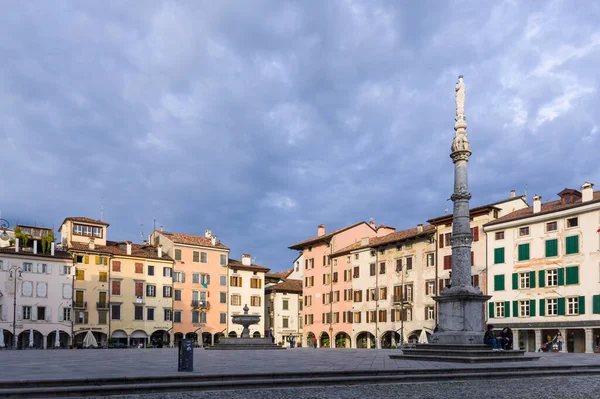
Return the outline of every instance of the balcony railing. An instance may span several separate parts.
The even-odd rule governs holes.
[[[191,307],[194,308],[205,309],[209,309],[210,307],[209,301],[203,300],[192,300],[191,303]]]
[[[412,302],[412,298],[403,298],[403,296],[401,295],[392,295],[392,303],[397,304],[409,304]]]
[[[73,308],[78,309],[86,309],[87,307],[87,302],[85,301],[77,301],[73,302]]]
[[[106,310],[110,307],[109,306],[108,302],[97,302],[97,309],[102,310]]]

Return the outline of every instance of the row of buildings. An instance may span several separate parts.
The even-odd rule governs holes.
[[[472,257],[472,284],[493,297],[488,304],[488,321],[499,327],[510,327],[521,347],[533,352],[560,331],[565,338],[565,350],[572,352],[594,352],[600,344],[600,191],[593,192],[593,184],[585,183],[580,190],[566,189],[558,193],[559,199],[544,203],[535,195],[531,207],[524,196],[516,196],[514,190],[508,199],[471,209]],[[430,338],[436,325],[437,309],[433,298],[445,287],[451,285],[451,250],[452,214],[429,219],[427,224],[399,231],[387,226],[361,222],[327,233],[323,225],[318,226],[317,235],[288,247],[300,254],[295,262],[295,272],[302,272],[303,341],[310,344],[316,337],[319,347],[383,348],[392,347],[401,341],[416,340],[423,334]]]
[[[156,346],[171,345],[186,336],[204,344],[213,344],[221,335],[238,336],[243,327],[231,323],[231,316],[242,312],[244,305],[248,304],[251,314],[264,314],[264,294],[265,276],[269,269],[252,263],[250,255],[244,253],[240,260],[231,259],[229,249],[208,230],[201,236],[167,232],[162,229],[153,232],[147,243],[117,242],[107,240],[108,223],[84,217],[67,217],[59,229],[61,237],[59,244],[43,238],[54,234],[51,229],[22,226],[3,238],[12,240],[12,245],[0,247],[0,344],[7,346],[47,348],[80,345],[89,331],[100,346]],[[251,327],[251,333],[256,336],[264,336],[264,321]]]

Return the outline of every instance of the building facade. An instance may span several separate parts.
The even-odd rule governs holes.
[[[15,246],[0,248],[0,335],[0,345],[12,349],[15,344],[14,336],[18,348],[67,348],[71,343],[73,332],[72,325],[73,259],[69,253],[55,250],[54,242],[43,252],[34,241],[32,247],[20,247],[19,239],[15,239]],[[14,303],[16,299],[16,314]]]
[[[302,346],[303,316],[302,309],[303,305],[302,290],[302,280],[286,278],[265,288],[265,329],[271,330],[276,342],[281,343],[289,344],[290,335],[296,344]]]
[[[593,184],[585,183],[580,190],[566,189],[558,194],[559,200],[542,203],[540,196],[533,196],[533,205],[487,223],[483,228],[488,236],[489,292],[493,297],[488,304],[488,320],[498,328],[509,327],[513,330],[514,340],[520,347],[534,352],[561,332],[564,339],[563,351],[594,353],[600,344],[600,191],[593,192]]]
[[[175,260],[172,274],[174,307],[173,312],[175,345],[182,338],[191,338],[199,345],[213,345],[218,338],[223,335],[227,328],[228,312],[228,275],[229,249],[218,240],[208,228],[202,236],[162,231],[153,232],[149,240]]]

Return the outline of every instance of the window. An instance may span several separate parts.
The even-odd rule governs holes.
[[[556,298],[550,298],[545,300],[546,304],[546,315],[549,316],[554,316],[558,315],[558,299]]]
[[[575,254],[579,253],[579,238],[576,234],[575,236],[572,236],[566,237],[566,253],[567,255],[571,254]]]
[[[378,321],[381,322],[386,322],[387,320],[387,310],[379,310],[378,313]]]
[[[102,238],[102,228],[98,227],[93,227],[93,233],[94,237]]]
[[[80,269],[76,269],[76,280],[81,280],[79,281],[85,280],[85,271]]]
[[[200,255],[200,262],[203,263],[207,263],[207,252],[201,252]]]
[[[333,264],[335,266],[337,266],[338,262],[338,260],[336,259],[334,259]]]
[[[238,294],[233,294],[231,295],[231,299],[230,301],[231,305],[236,306],[241,306],[241,296]]]
[[[359,254],[358,253],[354,255],[354,259],[357,260],[359,259]]]
[[[473,242],[475,242],[479,241],[479,226],[475,226],[475,227],[470,228],[470,233],[473,240]]]
[[[289,303],[288,299],[283,299],[282,302],[282,309],[285,310],[289,310]]]
[[[117,280],[113,280],[111,283],[111,287],[112,295],[119,296],[121,295],[121,281]]]
[[[385,274],[386,270],[386,263],[384,262],[380,262],[380,266],[379,271],[380,274]]]
[[[356,290],[358,291],[353,291],[354,298],[354,302],[362,302],[362,291],[360,290]]]
[[[176,323],[181,323],[182,317],[182,313],[183,312],[175,310],[177,311],[174,311],[174,320],[172,320]]]
[[[546,223],[546,231],[549,232],[557,231],[557,222],[555,221],[551,222]]]
[[[451,233],[446,233],[444,236],[445,245],[446,247],[451,246]]]
[[[144,312],[143,313],[144,308],[141,306],[134,306],[134,320],[143,320]]]
[[[526,243],[528,244],[520,244],[518,247],[518,261],[522,261],[529,260],[530,258],[530,244]]]
[[[359,278],[360,274],[360,270],[359,266],[356,266],[354,267],[353,278]]]
[[[177,301],[181,301],[182,299],[182,291],[177,289],[174,292],[174,300]]]
[[[115,304],[111,305],[111,319],[114,320],[120,320],[121,318],[121,305],[119,304]]]
[[[73,234],[80,235],[84,234],[83,233],[83,227],[82,225],[74,224],[73,227]]]
[[[429,280],[431,281],[426,281],[425,286],[425,294],[428,296],[435,295],[435,281],[433,280]]]
[[[175,260],[177,261],[181,261],[182,259],[182,254],[181,249],[176,249],[174,250]]]
[[[452,255],[448,255],[444,256],[444,262],[443,266],[444,270],[451,270],[452,268]]]
[[[227,293],[225,292],[220,292],[220,303],[222,304],[226,304],[227,302]]]
[[[551,269],[545,271],[546,275],[546,286],[550,287],[551,286],[558,286],[558,269]]]
[[[23,306],[22,309],[22,316],[23,320],[31,320],[31,306]]]
[[[262,280],[259,278],[251,278],[251,288],[255,288],[258,289],[262,288]]]
[[[361,312],[354,312],[353,317],[353,322],[356,323],[361,323]]]
[[[413,262],[413,258],[411,257],[407,257],[406,260],[406,270],[412,270]]]
[[[306,306],[312,306],[312,295],[307,295],[306,297],[305,295],[305,300]]]
[[[519,288],[522,289],[526,289],[531,288],[530,283],[530,274],[529,272],[525,272],[523,273],[519,273]]]
[[[579,313],[579,297],[568,297],[567,300],[567,315],[578,315]]]
[[[505,311],[506,311],[504,302],[495,302],[494,305],[494,314],[496,318],[500,318],[507,317],[504,315],[506,315]]]
[[[402,271],[403,266],[402,265],[402,259],[396,259],[396,271],[397,273]]]
[[[553,239],[551,240],[546,240],[545,245],[545,256],[548,257],[553,257],[558,256],[558,241],[557,239]]]
[[[427,253],[426,258],[427,263],[427,267],[431,267],[435,266],[435,253]]]
[[[430,320],[434,319],[435,315],[434,307],[432,306],[426,306],[425,309],[425,320]]]
[[[133,294],[137,297],[141,297],[143,296],[144,288],[143,290],[144,284],[143,282],[135,282],[134,288],[135,294]]]
[[[199,284],[200,282],[200,275],[196,273],[195,272],[192,276],[192,283],[195,284]]]
[[[523,227],[519,228],[519,236],[528,236],[529,234],[529,226],[525,226],[527,227]]]
[[[405,284],[404,287],[404,297],[406,301],[411,302],[413,301],[413,287],[412,283],[408,284]]]
[[[338,272],[333,272],[332,277],[332,283],[338,283]]]
[[[578,218],[576,217],[572,218],[567,219],[567,224],[566,222],[567,228],[573,228],[578,226]]]
[[[147,308],[146,317],[147,315],[146,320],[149,321],[153,321],[154,319],[154,315],[155,309],[153,308]]]
[[[230,276],[230,286],[235,287],[242,287],[242,278],[239,276]]]
[[[289,328],[289,318],[287,317],[283,317],[282,320],[282,328],[286,329]]]
[[[146,296],[149,297],[156,297],[156,286],[152,285],[146,285]]]
[[[219,282],[221,287],[222,286],[226,286],[227,284],[226,276],[224,275],[220,275]]]
[[[256,295],[252,295],[254,296],[251,296],[250,306],[254,306],[257,307],[261,306],[261,297]]]
[[[172,268],[168,267],[163,267],[163,277],[172,277],[172,272],[173,274]]]
[[[38,306],[37,309],[37,316],[36,320],[46,320],[46,308],[42,306]]]
[[[504,231],[499,231],[501,232],[496,232],[495,235],[495,240],[503,240],[505,238],[505,234]]]
[[[226,324],[227,320],[227,314],[225,312],[221,312],[220,315],[220,324]]]
[[[192,323],[199,323],[199,312],[197,311],[193,311],[192,314]]]
[[[84,256],[82,255],[76,255],[75,258],[75,262],[78,263],[88,263],[84,260],[86,260]]]
[[[70,308],[62,308],[62,321],[71,321],[72,317],[72,309]]]
[[[147,269],[148,276],[153,276],[155,275],[154,271],[155,267],[151,265],[148,265]]]
[[[71,275],[71,268],[72,270],[71,266],[65,266],[67,265],[63,266],[63,274],[66,275]]]
[[[370,276],[375,276],[376,274],[376,264],[372,263],[370,265]]]
[[[166,298],[171,298],[172,296],[172,287],[170,286],[163,286],[163,297]]]
[[[502,273],[502,275],[495,275],[494,278],[494,290],[497,291],[501,291],[505,289],[505,277]]]
[[[107,282],[108,280],[107,276],[107,272],[99,272],[99,282]]]
[[[121,272],[121,262],[119,261],[113,261],[112,264],[112,271],[115,272]]]
[[[177,271],[173,271],[173,282],[185,282],[185,273]]]
[[[220,257],[220,265],[222,266],[226,266],[227,264],[227,256],[225,254],[221,254]]]
[[[172,318],[173,314],[171,309],[164,309],[163,312],[163,317],[164,321],[172,321]]]
[[[379,290],[379,299],[382,300],[387,300],[387,287],[381,287]],[[339,291],[338,293],[338,301],[339,299]]]
[[[530,316],[530,301],[528,300],[520,300],[522,301],[518,301],[519,309],[519,316],[522,317],[526,317]]]

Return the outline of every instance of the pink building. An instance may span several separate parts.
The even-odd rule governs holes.
[[[293,244],[289,249],[301,251],[304,259],[304,277],[303,284],[304,306],[303,312],[304,316],[303,343],[309,346],[313,346],[313,338],[317,338],[318,347],[336,347],[330,341],[339,342],[340,346],[347,347],[351,346],[352,324],[343,317],[352,309],[352,302],[344,300],[344,292],[352,287],[351,277],[344,275],[345,265],[332,263],[331,257],[333,253],[354,243],[365,237],[376,237],[386,235],[394,231],[393,228],[382,226],[376,227],[374,220],[368,223],[363,221],[331,232],[326,234],[324,225],[318,225],[318,236]]]

